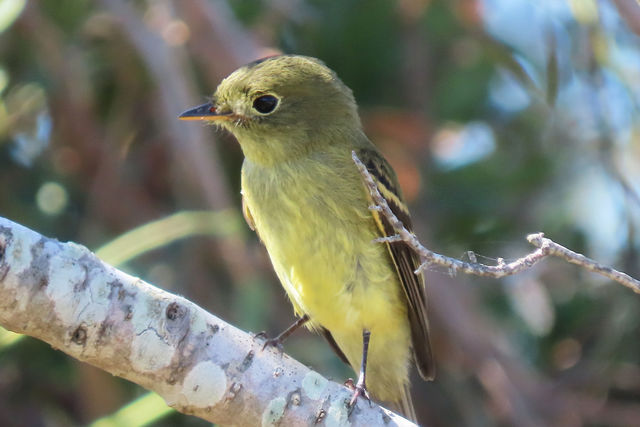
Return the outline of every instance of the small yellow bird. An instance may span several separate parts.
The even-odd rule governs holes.
[[[406,228],[411,228],[409,213],[402,199],[395,173],[363,132],[352,91],[320,60],[304,56],[284,55],[265,58],[241,67],[220,83],[211,102],[186,111],[179,118],[185,120],[202,120],[221,125],[236,137],[245,156],[241,178],[244,214],[249,226],[258,233],[268,252],[274,268],[300,320],[269,344],[278,344],[302,323],[323,334],[339,356],[359,374],[352,401],[368,394],[415,421],[415,413],[409,391],[409,369],[412,358],[424,380],[432,379],[435,373],[426,310],[426,298],[423,279],[413,273],[420,261],[404,242],[376,243],[374,239],[395,234],[389,222],[377,212],[369,209],[372,202],[351,156],[353,150],[375,179],[379,190]]]

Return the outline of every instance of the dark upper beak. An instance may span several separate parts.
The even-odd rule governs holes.
[[[217,111],[216,106],[210,102],[205,104],[195,107],[185,111],[177,117],[181,120],[211,120],[228,119],[233,114],[229,112],[223,112]]]

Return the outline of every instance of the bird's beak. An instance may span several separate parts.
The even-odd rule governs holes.
[[[208,120],[212,121],[230,119],[234,114],[230,112],[224,112],[218,111],[216,107],[213,103],[210,102],[205,104],[195,107],[185,111],[177,117],[181,120]]]

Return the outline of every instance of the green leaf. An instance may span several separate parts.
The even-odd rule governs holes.
[[[150,392],[124,406],[113,414],[99,419],[90,424],[90,427],[142,427],[158,420],[174,412],[158,394]]]
[[[227,236],[242,233],[241,219],[235,211],[228,210],[219,212],[203,211],[183,211],[159,220],[148,223],[123,234],[95,251],[96,255],[104,261],[114,266],[121,265],[142,254],[152,250],[169,244],[177,240],[195,235],[204,235]]]

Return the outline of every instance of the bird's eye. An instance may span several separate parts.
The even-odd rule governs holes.
[[[268,114],[274,111],[279,102],[278,98],[272,95],[264,95],[257,98],[253,101],[253,108],[258,112],[262,114]]]

